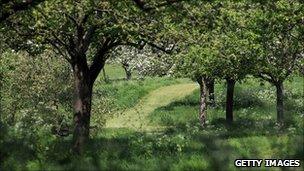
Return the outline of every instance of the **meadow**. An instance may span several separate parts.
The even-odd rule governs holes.
[[[292,168],[292,170],[302,170],[304,155],[303,147],[304,121],[304,78],[295,74],[290,80],[285,82],[286,94],[286,124],[283,128],[276,124],[275,94],[275,88],[266,82],[250,77],[246,78],[243,82],[237,83],[235,93],[235,120],[232,125],[227,125],[225,121],[225,83],[217,80],[215,90],[216,106],[208,108],[206,128],[202,128],[198,120],[199,98],[198,85],[187,78],[155,77],[140,79],[135,78],[129,81],[124,80],[124,72],[119,66],[107,65],[105,71],[110,81],[106,83],[101,75],[94,87],[93,103],[98,103],[98,96],[101,94],[111,99],[110,111],[101,127],[94,128],[85,152],[82,156],[72,156],[70,148],[72,136],[60,137],[44,132],[34,137],[22,137],[9,134],[10,138],[2,142],[0,168],[4,170],[238,170],[234,165],[234,160],[240,158],[259,158],[263,159],[274,158],[288,159],[286,158],[301,159],[301,168]],[[93,108],[92,117],[92,125],[98,124],[98,113],[94,113]],[[253,168],[249,170],[283,170],[287,168]]]
[[[83,0],[79,1],[65,0],[0,0],[0,171],[39,170],[139,170],[170,170],[174,171],[185,170],[227,171],[242,170],[304,170],[304,0],[280,0],[272,1],[250,0],[205,1],[197,0]],[[277,167],[254,167],[250,168],[238,166],[238,159],[248,160],[253,159],[272,159],[276,162],[285,164]],[[300,166],[290,166],[288,162],[293,160],[295,164],[300,161]]]

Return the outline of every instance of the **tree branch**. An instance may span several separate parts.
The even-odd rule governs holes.
[[[129,46],[134,47],[138,49],[143,49],[146,44],[145,42],[141,41],[137,43],[131,42],[119,42],[115,45],[120,46]]]
[[[109,51],[114,45],[111,39],[110,38],[106,38],[102,44],[97,50],[97,52],[94,57],[93,61],[90,67],[89,66],[90,80],[92,84],[96,79],[98,76],[100,72],[104,66],[107,58],[106,59],[106,55]]]
[[[92,26],[92,28],[91,26],[85,34],[83,40],[82,50],[85,51],[87,51],[88,47],[89,48],[91,40],[92,39],[95,32],[97,28],[94,26]]]
[[[163,52],[168,54],[172,54],[173,51],[176,45],[177,44],[173,44],[173,46],[172,47],[168,49],[168,47],[162,47],[152,42],[145,41],[146,43],[152,47],[157,49]]]
[[[273,84],[276,82],[276,81],[272,75],[267,73],[262,72],[258,74],[258,78],[259,77]]]
[[[68,58],[68,56],[65,51],[64,53],[61,48],[57,45],[55,41],[50,39],[47,39],[47,42],[51,44],[58,52],[59,54],[71,64],[72,64],[72,62],[70,58]]]
[[[62,13],[67,17],[77,26],[78,26],[78,22],[77,21],[74,17],[69,14],[65,12]]]

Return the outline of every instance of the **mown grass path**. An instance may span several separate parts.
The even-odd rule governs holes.
[[[183,84],[178,84],[159,88],[151,92],[146,96],[140,100],[138,104],[132,108],[125,111],[119,112],[121,114],[115,115],[107,120],[106,124],[106,128],[127,128],[132,129],[138,131],[148,131],[153,129],[160,128],[156,125],[152,125],[149,121],[148,115],[156,109],[160,107],[165,106],[177,100],[179,100],[192,93],[197,87],[197,85],[193,83],[187,83]]]

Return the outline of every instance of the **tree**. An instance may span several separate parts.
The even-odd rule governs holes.
[[[102,70],[110,52],[116,47],[122,45],[141,46],[141,42],[148,42],[155,33],[160,22],[155,19],[158,13],[154,12],[143,12],[141,8],[138,8],[138,3],[133,1],[98,1],[90,0],[77,2],[68,0],[64,1],[55,0],[53,1],[47,1],[41,4],[31,11],[25,11],[17,15],[12,16],[2,31],[7,35],[6,42],[17,50],[26,49],[33,53],[38,53],[46,49],[52,49],[66,59],[70,64],[73,70],[75,89],[74,121],[73,144],[73,148],[76,153],[82,153],[85,143],[89,137],[90,120],[91,112],[92,91],[94,83],[101,70]],[[10,36],[17,36],[14,40]],[[158,9],[153,6],[153,10],[160,10]]]
[[[200,87],[200,99],[199,116],[200,124],[204,127],[206,123],[207,113],[207,98],[208,90],[207,85],[211,83],[209,83],[210,78],[213,78],[214,72],[216,71],[214,67],[216,62],[214,59],[216,59],[218,55],[218,50],[214,48],[216,46],[210,46],[213,44],[210,42],[204,45],[192,46],[189,50],[177,55],[174,72],[178,76],[186,77],[190,78],[198,83]]]
[[[217,72],[219,77],[225,79],[227,84],[226,107],[226,119],[228,123],[231,123],[233,120],[234,88],[237,81],[244,79],[248,75],[253,73],[253,70],[256,63],[256,56],[259,56],[260,52],[260,46],[257,42],[258,36],[254,31],[250,29],[253,22],[251,16],[256,14],[255,11],[258,4],[251,2],[240,1],[238,2],[226,2],[222,4],[225,8],[222,8],[220,17],[218,21],[220,23],[216,30],[217,34],[213,38],[218,39],[219,49],[220,54],[218,58],[217,68],[220,68]]]
[[[277,121],[282,124],[284,120],[284,98],[285,98],[283,82],[289,77],[296,68],[296,67],[304,57],[303,51],[304,49],[304,17],[304,4],[300,1],[293,1],[281,0],[274,2],[266,2],[260,6],[255,19],[255,31],[259,36],[258,40],[262,54],[256,58],[258,58],[258,63],[256,66],[256,76],[261,78],[273,84],[276,88],[277,104],[276,103],[277,111]]]
[[[130,47],[125,46],[121,46],[115,49],[115,50],[112,58],[115,63],[119,63],[123,68],[125,72],[126,76],[126,80],[130,80],[132,77],[132,71],[134,70],[135,66],[133,65],[132,64],[134,60],[135,56],[133,49]]]
[[[121,46],[117,47],[111,54],[110,60],[112,63],[116,63],[120,65],[121,65],[125,72],[126,78],[126,80],[130,80],[132,77],[132,72],[135,70],[138,59],[139,61],[138,57],[137,52],[139,50],[133,47],[125,46]]]
[[[189,20],[184,21],[186,24],[181,26],[187,43],[185,47],[196,47],[196,53],[189,52],[188,56],[190,59],[184,63],[190,63],[186,68],[187,73],[198,78],[201,89],[201,111],[207,111],[204,109],[206,105],[202,103],[206,101],[203,96],[208,93],[203,90],[211,92],[209,96],[213,101],[212,92],[215,78],[226,80],[227,84],[226,115],[226,119],[229,123],[233,121],[233,101],[234,87],[236,82],[243,79],[248,74],[250,74],[255,60],[252,58],[254,53],[257,53],[257,46],[254,42],[257,36],[246,27],[250,24],[250,22],[247,3],[243,2],[210,2],[202,6],[197,4],[192,8],[186,7],[188,15],[190,15]],[[186,27],[187,23],[194,26],[190,29]],[[201,112],[202,116],[206,112]],[[200,78],[204,78],[202,82]]]
[[[221,43],[220,44],[220,50],[219,48],[220,53],[218,57],[217,68],[221,68],[217,72],[218,76],[226,80],[227,87],[226,102],[226,119],[228,123],[231,123],[233,120],[234,90],[234,88],[237,81],[244,79],[247,75],[251,73],[255,63],[255,60],[251,57],[253,57],[252,53],[256,53],[257,46],[253,42],[253,40],[249,37],[253,35],[242,35],[241,31],[225,33],[220,39]],[[245,36],[241,37],[240,35]]]
[[[198,83],[200,87],[200,98],[199,119],[202,126],[205,126],[206,122],[208,96],[211,106],[215,106],[214,85],[216,75],[214,65],[219,52],[217,47],[213,44],[217,42],[213,38],[214,31],[218,26],[217,19],[220,13],[219,12],[221,7],[221,2],[190,1],[185,3],[180,4],[178,12],[179,15],[174,15],[168,20],[175,21],[174,25],[170,25],[168,32],[176,38],[179,43],[178,45],[179,53],[176,58],[173,71],[176,76],[190,78]]]
[[[112,63],[116,63],[120,64],[124,68],[126,75],[126,80],[129,80],[131,77],[132,71],[136,71],[141,78],[148,76],[162,76],[169,75],[173,64],[173,59],[166,53],[170,53],[173,49],[173,45],[172,45],[164,50],[160,50],[155,48],[150,45],[147,45],[139,49],[134,47],[124,46],[120,46],[115,49],[111,55],[110,60]]]

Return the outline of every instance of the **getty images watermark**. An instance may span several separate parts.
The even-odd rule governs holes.
[[[261,166],[268,167],[300,167],[301,165],[301,161],[298,159],[236,159],[234,163],[235,166],[238,167],[263,167]]]

